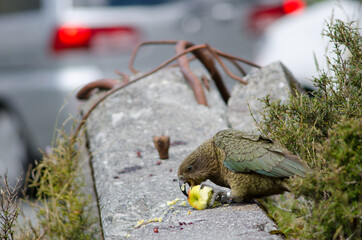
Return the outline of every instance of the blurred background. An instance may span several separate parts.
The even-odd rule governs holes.
[[[76,117],[79,104],[75,99],[74,94],[79,88],[88,82],[102,78],[117,78],[115,70],[129,74],[128,63],[132,49],[140,42],[148,40],[188,40],[197,44],[207,43],[222,51],[265,65],[280,59],[292,72],[305,88],[312,90],[313,86],[309,80],[316,72],[313,53],[321,59],[326,52],[326,46],[321,36],[324,20],[330,21],[333,9],[335,17],[361,20],[361,3],[357,1],[314,1],[292,0],[168,0],[4,0],[0,0],[0,172],[1,176],[7,170],[12,183],[22,173],[24,174],[30,163],[40,158],[40,150],[51,145],[55,127],[63,122],[71,114]],[[144,48],[139,52],[135,65],[136,69],[147,72],[175,54],[172,46],[153,46]],[[230,89],[234,83],[229,79],[226,86]]]

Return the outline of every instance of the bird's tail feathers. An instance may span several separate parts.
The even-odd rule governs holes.
[[[294,173],[295,174],[302,177],[305,177],[306,175],[310,170],[309,166],[304,162],[296,155],[291,154],[290,152],[283,153],[283,155],[287,160],[285,162],[288,166],[292,168]]]

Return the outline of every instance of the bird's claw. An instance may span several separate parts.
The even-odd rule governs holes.
[[[211,186],[207,184],[203,183],[200,185],[200,189],[204,188],[205,187],[209,187],[213,189],[213,195],[210,201],[209,206],[213,206],[215,202],[216,201],[224,204],[228,204],[234,202],[228,193],[222,190],[215,189]]]
[[[215,201],[219,202],[223,204],[229,204],[233,202],[232,198],[227,192],[220,190],[214,190],[214,193],[212,199],[210,201],[210,206],[213,206],[215,202]]]

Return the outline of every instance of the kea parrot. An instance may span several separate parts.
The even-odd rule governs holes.
[[[237,202],[246,202],[255,198],[259,198],[282,193],[289,190],[286,182],[289,177],[296,175],[303,177],[310,171],[309,168],[298,156],[294,155],[276,142],[266,137],[259,134],[253,134],[231,129],[220,131],[214,136],[203,143],[187,157],[183,161],[180,165],[178,171],[178,178],[181,191],[187,196],[186,183],[191,187],[199,185],[208,179],[217,185],[231,189],[231,194],[221,191],[215,191],[210,205],[213,205],[215,198],[224,203]]]

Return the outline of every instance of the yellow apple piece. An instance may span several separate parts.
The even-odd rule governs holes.
[[[189,189],[188,196],[188,203],[193,207],[198,210],[202,210],[206,208],[210,202],[210,199],[211,201],[213,195],[213,191],[212,188],[205,186],[202,189],[200,185],[197,185]]]

